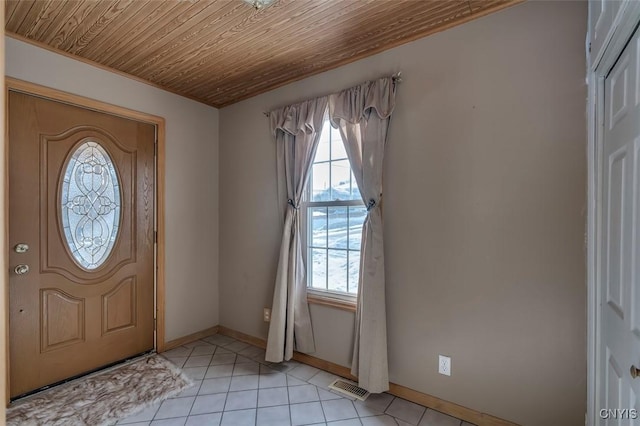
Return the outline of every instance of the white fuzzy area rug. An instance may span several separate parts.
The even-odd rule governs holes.
[[[151,405],[170,397],[193,385],[192,381],[170,362],[158,355],[150,355],[61,385],[15,402],[7,410],[7,425],[86,425],[90,426],[113,425],[118,420],[136,413]]]

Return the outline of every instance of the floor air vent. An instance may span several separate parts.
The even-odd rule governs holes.
[[[371,394],[364,389],[359,387],[354,383],[347,381],[343,379],[338,379],[329,385],[329,389],[337,391],[343,394],[357,399],[363,401]]]

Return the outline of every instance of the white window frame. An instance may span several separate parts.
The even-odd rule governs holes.
[[[307,185],[300,205],[301,221],[301,225],[305,231],[302,233],[303,255],[306,265],[306,280],[307,292],[312,298],[335,299],[336,301],[354,305],[357,298],[357,293],[350,293],[327,289],[325,290],[317,288],[311,287],[312,273],[312,254],[308,242],[312,240],[312,229],[309,222],[308,214],[310,209],[316,207],[366,207],[362,199],[353,200],[317,201],[311,201],[312,195],[313,164],[327,163],[330,165],[332,161],[330,150],[329,160],[323,161],[316,163],[314,158]],[[346,249],[330,249],[333,250],[342,250],[347,251],[347,257],[352,250]],[[328,268],[328,255],[327,258],[327,280],[329,279]],[[333,306],[342,307],[346,307],[339,303]],[[330,181],[331,183],[331,167],[329,167]],[[322,127],[329,120],[326,117]],[[352,168],[350,162],[348,167]],[[353,184],[358,185],[354,180]]]

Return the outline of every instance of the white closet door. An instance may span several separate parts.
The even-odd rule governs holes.
[[[633,379],[631,370],[636,367],[640,369],[640,91],[639,64],[640,34],[637,30],[605,81],[605,117],[602,153],[602,192],[600,196],[602,209],[599,224],[600,236],[598,250],[600,329],[598,342],[599,358],[597,383],[599,422],[603,425],[637,425],[640,421],[640,377]]]

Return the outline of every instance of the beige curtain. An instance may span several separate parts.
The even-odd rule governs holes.
[[[350,163],[363,199],[368,211],[364,224],[362,236],[359,290],[357,302],[355,337],[351,373],[359,378],[359,386],[373,393],[379,393],[389,390],[387,350],[383,224],[380,206],[382,198],[382,174],[384,151],[390,119],[395,103],[395,83],[392,76],[356,86],[329,97],[329,113],[332,126],[339,128],[344,141]]]
[[[306,299],[306,289],[305,270],[302,253],[299,204],[306,185],[323,126],[323,119],[327,106],[327,98],[323,97],[274,110],[269,114],[271,131],[275,138],[277,147],[279,175],[284,179],[287,197],[287,206],[272,306],[272,312],[265,359],[271,362],[280,362],[292,358],[294,349],[300,352],[309,353],[315,352],[315,347],[308,305]]]

